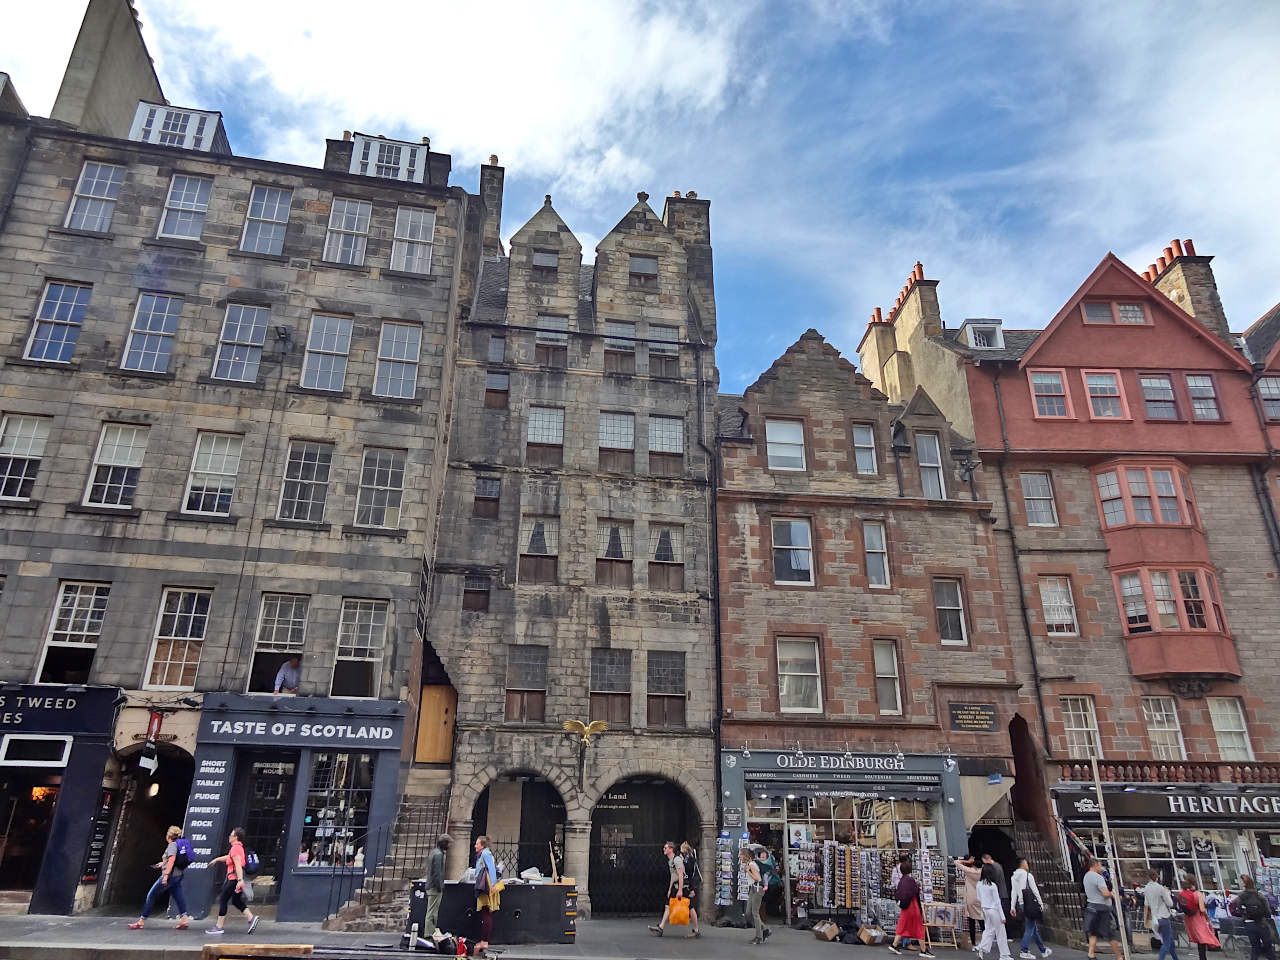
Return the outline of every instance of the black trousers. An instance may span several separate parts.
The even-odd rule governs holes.
[[[219,897],[219,918],[227,915],[229,902],[243,912],[248,907],[242,893],[236,890],[237,882],[236,878],[228,878],[224,880]]]

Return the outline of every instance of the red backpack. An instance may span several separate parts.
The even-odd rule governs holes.
[[[1197,891],[1187,890],[1181,890],[1178,896],[1179,905],[1183,914],[1189,916],[1194,915],[1200,912],[1198,896]]]

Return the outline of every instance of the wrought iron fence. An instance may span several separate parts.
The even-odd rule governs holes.
[[[660,843],[624,843],[593,846],[590,856],[590,895],[593,914],[633,915],[660,914],[665,903],[669,877],[669,868]]]
[[[358,866],[352,861],[331,867],[327,914],[332,915],[353,898],[369,877],[377,877],[386,888],[400,885],[425,874],[430,854],[447,825],[448,796],[400,806],[394,821],[372,827],[351,844],[354,849],[364,848],[364,862]]]
[[[491,842],[489,848],[500,868],[500,874],[505,880],[517,877],[522,871],[535,867],[545,876],[552,876],[551,850],[554,849],[557,872],[564,873],[564,853],[562,844],[550,844],[546,842]],[[474,865],[474,855],[470,859]]]

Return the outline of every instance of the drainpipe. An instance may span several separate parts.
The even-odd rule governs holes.
[[[710,586],[709,596],[713,625],[713,676],[715,691],[712,723],[713,745],[713,760],[716,822],[711,827],[717,834],[723,817],[723,791],[721,765],[719,753],[723,710],[723,695],[721,669],[722,641],[719,605],[718,506],[718,455],[706,444],[705,421],[706,383],[703,376],[702,357],[704,344],[694,344],[697,387],[698,444],[706,457],[708,465],[707,474],[709,485],[709,522]]]
[[[1276,464],[1277,452],[1270,440],[1265,410],[1257,385],[1265,369],[1262,364],[1255,366],[1249,390],[1267,452],[1267,465],[1251,464],[1250,471],[1254,489],[1262,514],[1269,543],[1277,569],[1280,570],[1280,524],[1268,489],[1267,470]]]
[[[1005,511],[1007,531],[1012,551],[1015,576],[1017,580],[1021,618],[1028,642],[1039,717],[1041,721],[1046,760],[1053,761],[1051,741],[1049,737],[1042,682],[1028,608],[1026,587],[1021,566],[1021,553],[1012,519],[1011,505],[1006,477],[1006,465],[1011,455],[1011,449],[1001,391],[998,367],[993,382],[993,387],[1000,423],[1002,443],[1002,454],[997,464],[1001,492]]]

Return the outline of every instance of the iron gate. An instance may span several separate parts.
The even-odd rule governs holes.
[[[589,895],[593,915],[645,915],[660,916],[666,901],[666,892],[669,880],[669,868],[660,843],[623,843],[593,846],[590,857]]]

